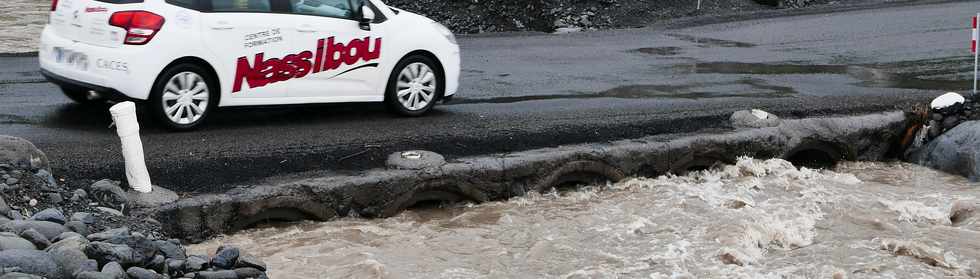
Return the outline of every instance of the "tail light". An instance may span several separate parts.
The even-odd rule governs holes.
[[[58,4],[58,0],[52,0],[51,8],[50,11],[56,11]]]
[[[148,43],[158,32],[162,27],[165,21],[163,17],[154,13],[146,11],[121,11],[112,14],[109,20],[110,25],[125,29],[127,33],[124,40],[124,44],[135,45],[143,45]]]

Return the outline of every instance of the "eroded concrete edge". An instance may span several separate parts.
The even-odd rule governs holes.
[[[786,120],[777,127],[743,130],[720,134],[672,135],[594,144],[585,144],[533,150],[492,156],[470,157],[452,160],[441,166],[420,170],[370,170],[357,175],[306,179],[284,184],[233,190],[227,193],[196,196],[153,210],[172,236],[195,242],[220,234],[232,233],[266,220],[290,221],[307,219],[324,221],[343,216],[382,217],[391,216],[421,201],[451,201],[466,200],[481,202],[505,199],[566,184],[596,181],[618,181],[633,176],[653,176],[709,167],[717,163],[731,163],[741,156],[760,158],[791,158],[800,152],[817,150],[835,159],[852,160],[881,160],[890,156],[908,124],[905,112],[888,112],[861,116]]]

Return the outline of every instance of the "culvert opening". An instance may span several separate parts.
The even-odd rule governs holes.
[[[835,167],[838,163],[844,159],[843,152],[833,144],[821,142],[815,143],[806,143],[801,145],[788,153],[789,154],[783,158],[797,167],[804,167],[812,169],[829,169]]]
[[[547,191],[554,190],[560,193],[578,191],[586,187],[591,187],[596,186],[601,188],[609,182],[614,182],[615,180],[600,173],[581,171],[583,172],[573,172],[561,175],[549,189],[541,189]]]
[[[262,228],[282,226],[301,221],[310,220],[316,220],[313,215],[307,213],[299,209],[291,208],[270,208],[272,209],[267,209],[255,215],[243,218],[232,226],[237,230],[241,230],[255,228]]]

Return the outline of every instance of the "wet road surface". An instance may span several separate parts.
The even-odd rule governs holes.
[[[760,108],[788,117],[861,113],[907,107],[912,102],[926,101],[946,91],[970,88],[969,20],[977,2],[909,6],[723,23],[684,28],[657,27],[557,35],[541,34],[497,34],[460,38],[464,68],[461,91],[454,103],[439,107],[426,118],[402,118],[386,113],[379,104],[318,105],[270,108],[231,108],[219,110],[201,131],[174,134],[154,127],[143,127],[144,149],[155,184],[182,191],[212,192],[238,184],[262,183],[261,178],[320,175],[382,166],[389,152],[424,148],[453,157],[514,151],[557,145],[640,137],[653,134],[727,130],[729,113],[739,109]],[[73,104],[39,76],[34,57],[0,57],[0,133],[30,139],[49,155],[56,173],[71,178],[123,178],[122,158],[106,107],[85,107]]]

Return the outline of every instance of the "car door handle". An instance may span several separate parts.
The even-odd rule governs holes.
[[[211,29],[216,30],[229,30],[234,29],[234,26],[224,22],[220,22],[216,24],[212,26],[211,25]]]
[[[296,28],[297,31],[300,32],[305,33],[309,33],[316,32],[316,29],[312,27],[314,26],[304,24],[297,27]]]

